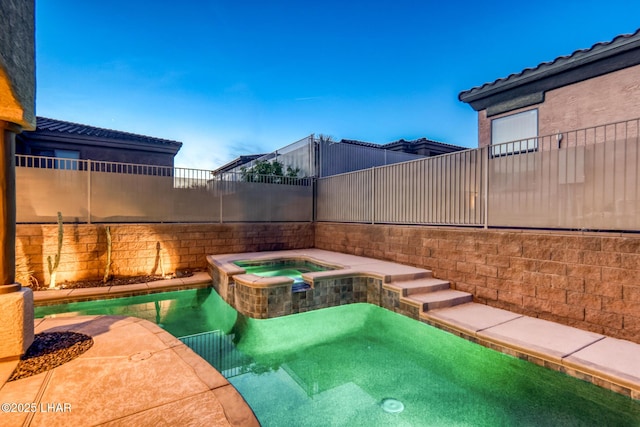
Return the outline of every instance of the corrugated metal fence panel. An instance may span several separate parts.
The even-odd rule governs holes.
[[[329,141],[319,141],[320,161],[320,167],[319,176],[324,177],[381,166],[423,158],[424,156],[399,152],[372,147]]]
[[[316,220],[321,221],[352,222],[371,222],[373,177],[371,169],[359,171],[318,179],[317,184]]]
[[[239,181],[223,182],[219,183],[223,187],[221,205],[223,222],[274,222],[291,221],[298,222],[313,221],[313,191],[309,179],[300,180],[300,185],[241,182]]]
[[[213,179],[210,171],[112,163],[108,162],[75,161],[71,169],[60,169],[60,164],[51,163],[65,160],[17,156],[17,222],[55,222],[59,210],[66,221],[81,222],[238,222],[252,221],[261,222],[305,222],[313,220],[313,188],[311,178],[293,178],[266,176],[252,176],[257,182],[244,182],[241,176],[227,175],[232,181],[219,181]]]
[[[464,151],[436,157],[428,158],[319,179],[317,197],[317,221],[364,222],[408,224],[436,224],[483,225],[483,167],[486,161],[486,149]]]
[[[20,223],[57,222],[57,211],[63,212],[65,218],[74,218],[79,222],[87,222],[89,213],[87,208],[88,198],[88,172],[84,170],[49,169],[26,167],[16,167],[16,221]]]
[[[375,169],[375,215],[374,222],[386,223],[421,224],[482,225],[482,157],[477,150],[469,150],[410,162],[402,163]]]
[[[620,230],[640,230],[640,153],[637,135],[629,138],[557,148],[544,146],[538,151],[489,159],[489,226],[508,226],[552,228]],[[594,134],[594,138],[601,139],[599,135]]]

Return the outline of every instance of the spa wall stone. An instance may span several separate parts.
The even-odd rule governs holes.
[[[163,269],[166,275],[182,269],[206,269],[206,255],[239,252],[309,248],[313,246],[313,225],[309,223],[245,223],[241,224],[111,224],[112,248],[111,274],[118,275],[162,274]],[[102,278],[106,266],[107,252],[105,224],[65,224],[62,250],[57,276],[57,282]],[[18,280],[25,284],[28,272],[41,284],[47,284],[49,279],[47,257],[56,257],[58,233],[56,224],[18,224],[16,236],[16,259]]]
[[[432,270],[435,277],[450,281],[453,288],[472,293],[475,301],[497,307],[640,343],[640,234],[622,233],[554,232],[523,230],[490,230],[465,228],[324,223],[316,223],[315,228],[315,248],[323,249],[403,263]],[[381,305],[397,311],[412,310],[401,306],[383,291]]]

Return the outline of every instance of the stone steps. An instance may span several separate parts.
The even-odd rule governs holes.
[[[423,313],[434,309],[451,307],[473,301],[473,297],[470,293],[449,289],[445,290],[440,290],[432,292],[427,292],[415,294],[405,297],[401,297],[400,301],[419,307]]]
[[[399,293],[402,298],[410,295],[424,293],[433,292],[441,290],[445,290],[450,288],[450,282],[430,277],[406,281],[396,281],[384,285],[384,287]]]
[[[450,307],[474,301],[471,293],[450,289],[450,282],[430,277],[404,281],[395,281],[384,285],[385,288],[399,293],[400,297],[400,302],[419,308],[422,313],[435,309]]]

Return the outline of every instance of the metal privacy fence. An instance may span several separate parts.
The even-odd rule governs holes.
[[[17,156],[17,222],[55,222],[59,210],[69,222],[240,222],[319,221],[530,228],[640,231],[640,119],[628,121],[504,143],[499,145],[366,169],[318,179],[314,197],[313,178],[269,177],[228,173],[214,176],[211,171],[90,161]]]
[[[640,156],[639,119],[512,142],[430,158],[318,179],[316,221],[409,224],[457,225],[468,226],[610,230],[640,230]]]
[[[317,191],[317,207],[316,220],[322,221],[412,224],[435,224],[484,225],[484,209],[483,196],[485,182],[484,178],[487,161],[486,150],[470,150],[360,171],[319,179]]]
[[[257,163],[277,161],[284,165],[298,170],[300,176],[324,177],[374,167],[398,163],[423,158],[425,156],[389,150],[376,147],[372,144],[334,141],[329,138],[309,136],[263,156],[234,168],[230,172],[236,174],[254,167]],[[221,172],[222,177],[229,172]]]
[[[506,154],[494,155],[489,161],[488,186],[488,226],[557,228],[602,230],[640,230],[640,132],[640,119],[636,119],[536,138],[533,148],[530,141],[519,141],[502,145]]]
[[[74,222],[275,222],[285,221],[304,222],[313,220],[312,183],[311,178],[291,178],[267,176],[248,182],[240,174],[226,174],[224,179],[212,175],[210,171],[167,167],[78,160],[57,159],[18,155],[16,161],[17,222],[24,223],[56,222],[58,210],[63,213],[65,221]]]
[[[377,148],[368,146],[337,142],[321,139],[316,139],[317,161],[317,177],[325,177],[348,172],[424,158],[422,155],[412,154]]]

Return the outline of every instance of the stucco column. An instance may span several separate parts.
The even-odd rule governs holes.
[[[31,130],[36,128],[35,104],[35,0],[0,0],[0,14],[2,21],[0,28],[0,200],[0,360],[18,358],[25,352],[34,340],[34,325],[33,294],[32,290],[15,283],[16,201],[15,164],[15,135],[23,130]]]
[[[5,122],[0,122],[2,129],[3,138],[0,153],[0,225],[0,270],[0,294],[20,290],[20,285],[15,285],[15,259],[16,209],[15,168],[15,130],[12,126]]]
[[[0,294],[0,360],[14,359],[20,357],[28,348],[34,340],[34,325],[33,292],[28,288],[22,288],[20,284],[15,283],[16,199],[15,174],[15,138],[16,132],[19,128],[6,122],[0,121],[0,128],[2,132],[2,146],[0,150]]]

